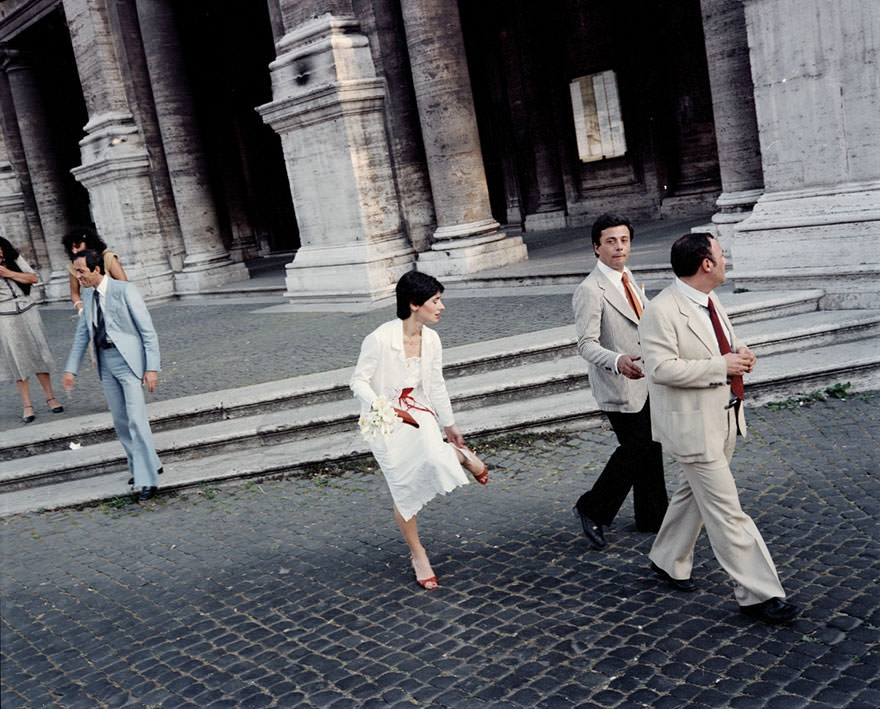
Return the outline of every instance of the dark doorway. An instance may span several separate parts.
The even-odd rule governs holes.
[[[81,89],[65,16],[57,9],[18,35],[11,44],[13,48],[22,51],[22,61],[29,66],[45,112],[43,117],[19,116],[20,120],[46,120],[50,144],[44,148],[52,154],[58,173],[56,178],[62,186],[67,213],[72,224],[92,224],[88,191],[71,175],[71,170],[81,164],[79,145],[88,116]],[[46,234],[46,241],[60,241],[63,234]]]
[[[279,136],[261,120],[254,108],[272,100],[269,64],[276,57],[267,4],[250,0],[229,0],[219,3],[208,0],[191,0],[174,5],[186,64],[196,104],[197,120],[204,143],[217,204],[225,223],[227,241],[256,244],[257,253],[245,253],[246,258],[269,253],[295,251],[301,244]]]

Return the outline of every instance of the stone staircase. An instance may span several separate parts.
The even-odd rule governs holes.
[[[357,431],[358,407],[347,386],[352,367],[229,390],[152,403],[148,407],[158,451],[167,470],[160,480],[164,490],[235,478],[257,478],[284,473],[317,470],[322,463],[363,457],[369,450]],[[603,419],[589,390],[585,365],[577,353],[573,325],[446,349],[445,374],[459,426],[467,436],[529,431],[576,429],[592,425]],[[759,356],[759,365],[747,381],[748,404],[756,405],[850,380],[855,390],[880,388],[880,349],[877,345],[880,310],[819,311],[820,290],[789,292],[720,294],[740,336]],[[108,413],[70,419],[5,432],[0,450],[0,515],[123,496],[128,490],[125,457]]]

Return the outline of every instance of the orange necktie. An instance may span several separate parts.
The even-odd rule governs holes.
[[[638,296],[633,291],[633,287],[630,282],[625,271],[622,274],[622,281],[627,298],[627,299],[637,318],[640,318],[643,310]]]

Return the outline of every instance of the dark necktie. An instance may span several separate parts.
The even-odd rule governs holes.
[[[725,335],[718,315],[711,297],[708,301],[708,309],[714,332],[722,355],[732,352],[730,343]],[[741,375],[731,375],[731,392],[741,400],[744,400],[744,394],[743,379]]]
[[[95,290],[94,297],[96,310],[95,315],[94,343],[96,354],[106,340],[106,334],[104,318],[100,301],[100,294]]]
[[[637,318],[640,319],[642,312],[642,308],[641,303],[637,295],[633,291],[633,287],[630,282],[625,271],[622,274],[622,282],[626,295],[628,301]]]

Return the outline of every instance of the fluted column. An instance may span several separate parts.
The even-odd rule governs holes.
[[[52,150],[46,148],[51,142],[45,109],[31,71],[24,56],[11,50],[5,50],[4,68],[8,81],[24,156],[49,260],[45,294],[49,300],[60,300],[69,296],[69,287],[67,267],[69,260],[60,242],[61,238],[70,225],[59,165]]]
[[[437,276],[464,274],[525,260],[528,252],[520,237],[506,237],[492,216],[465,53],[457,2],[453,0],[402,0],[401,5],[437,223],[432,249],[419,255],[418,268]]]
[[[145,297],[152,299],[172,296],[174,286],[163,242],[159,217],[150,179],[151,166],[142,135],[136,125],[129,107],[117,54],[114,49],[105,2],[101,0],[62,0],[89,119],[84,129],[86,135],[80,142],[82,164],[71,172],[89,191],[93,219],[100,234],[120,257],[130,279],[136,283]]]
[[[822,288],[826,293],[820,304],[826,308],[880,307],[880,73],[876,62],[880,51],[880,3],[857,0],[746,0],[745,7],[765,189],[748,218],[737,225],[733,247],[735,284],[749,288]]]
[[[716,203],[717,212],[711,217],[726,253],[730,250],[734,233],[734,225],[746,218],[763,191],[763,174],[750,65],[744,6],[742,0],[701,0],[704,34],[713,109],[716,141],[722,185],[722,192]]]
[[[183,270],[175,275],[177,293],[193,293],[224,282],[248,279],[248,273],[243,264],[232,262],[222,240],[216,207],[209,186],[208,169],[199,134],[194,121],[195,109],[191,91],[186,79],[177,31],[168,0],[137,0],[136,5],[160,131],[185,248]]]

